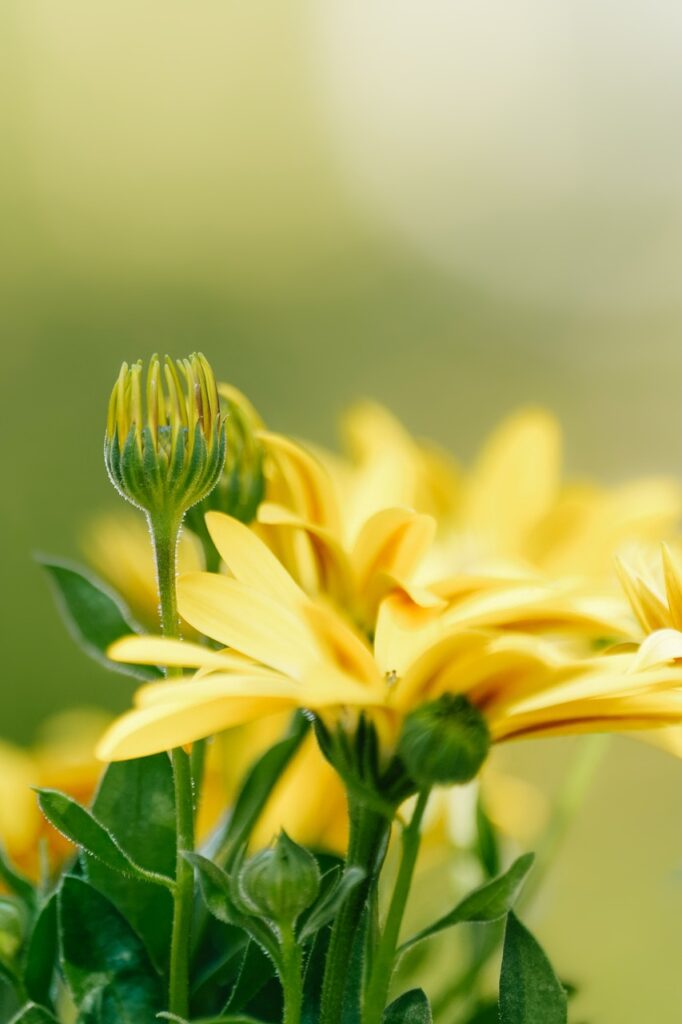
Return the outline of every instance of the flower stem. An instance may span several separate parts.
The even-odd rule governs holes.
[[[283,1024],[300,1024],[303,994],[302,989],[302,951],[295,937],[293,927],[281,928],[281,952],[282,958],[281,977],[284,999],[284,1015]]]
[[[380,1024],[387,1001],[390,984],[395,964],[395,957],[401,926],[412,881],[421,839],[421,824],[428,800],[429,789],[423,789],[418,796],[416,806],[409,824],[402,831],[402,851],[399,869],[386,921],[376,954],[366,995],[363,1017],[363,1024]]]
[[[194,849],[194,798],[190,757],[182,748],[176,748],[170,753],[173,770],[176,812],[176,871],[169,979],[169,1011],[181,1017],[187,1016],[189,1005],[189,959],[194,892],[194,879],[192,867],[183,854]],[[160,516],[149,518],[155,553],[162,634],[174,638],[179,636],[176,584],[176,554],[180,523],[177,518]],[[167,676],[178,674],[176,670],[168,669]]]
[[[343,1012],[347,1005],[346,989],[354,950],[361,936],[361,927],[364,911],[382,865],[391,824],[386,817],[349,794],[349,814],[350,828],[349,843],[346,865],[360,867],[367,873],[364,881],[351,892],[339,911],[333,926],[327,957],[323,982],[321,1010],[321,1024],[340,1024]]]

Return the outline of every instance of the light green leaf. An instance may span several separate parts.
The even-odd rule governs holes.
[[[228,869],[247,841],[277,781],[300,745],[309,727],[309,723],[302,714],[297,714],[293,720],[291,734],[265,752],[250,769],[235,803],[234,808],[220,843],[219,852],[216,859]]]
[[[59,609],[66,624],[77,643],[94,659],[113,671],[143,680],[156,679],[162,675],[161,671],[153,666],[134,666],[113,662],[106,655],[107,649],[115,640],[141,630],[120,597],[87,570],[79,566],[45,556],[38,556],[38,560],[46,570],[52,583]]]
[[[42,907],[36,919],[28,942],[24,966],[24,983],[27,995],[36,1002],[44,1005],[49,1002],[50,988],[58,958],[57,907],[57,897],[54,893]]]
[[[347,897],[366,877],[366,873],[361,867],[351,866],[344,871],[335,885],[326,893],[322,897],[314,907],[304,923],[299,936],[299,941],[303,942],[311,937],[334,918]]]
[[[164,1003],[164,993],[160,978],[153,968],[143,944],[114,906],[87,882],[74,876],[65,876],[59,895],[59,924],[62,969],[72,995],[79,1009],[78,1024],[152,1024]]]
[[[175,874],[176,838],[174,784],[171,762],[167,754],[162,754],[108,765],[101,781],[92,806],[93,814],[135,862],[147,871],[173,878]],[[85,856],[84,861],[87,879],[119,909],[144,941],[155,965],[162,971],[166,969],[169,954],[173,907],[170,893],[160,886],[139,878],[125,877],[92,856]]]
[[[428,1000],[422,989],[413,989],[403,994],[386,1009],[382,1018],[383,1024],[432,1024],[432,1014]]]
[[[500,1024],[567,1024],[567,995],[544,952],[536,940],[511,911],[506,926],[500,984]]]
[[[31,1003],[21,1009],[18,1014],[12,1018],[9,1024],[58,1024],[57,1018],[47,1011],[44,1007]]]
[[[399,953],[402,953],[416,944],[443,930],[463,922],[491,922],[504,917],[514,905],[534,859],[534,854],[525,854],[516,860],[506,873],[476,889],[468,895],[449,913],[411,938],[400,947]]]
[[[128,854],[121,848],[108,830],[87,810],[66,794],[50,789],[37,789],[39,806],[47,819],[60,833],[111,868],[125,875],[141,877],[148,881],[171,888],[175,885],[172,879],[146,870],[134,862]]]

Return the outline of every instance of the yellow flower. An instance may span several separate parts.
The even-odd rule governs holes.
[[[631,673],[632,655],[624,654],[576,662],[537,637],[501,631],[545,625],[543,598],[533,589],[511,588],[444,608],[417,609],[399,589],[381,599],[371,641],[325,602],[311,600],[252,531],[225,515],[207,516],[210,532],[232,577],[196,572],[179,579],[178,595],[181,614],[200,632],[231,649],[221,651],[156,637],[131,637],[114,644],[109,655],[117,660],[198,668],[197,676],[189,681],[152,683],[137,691],[136,708],[117,721],[102,739],[97,752],[104,761],[131,758],[184,744],[229,727],[289,709],[304,708],[332,718],[362,711],[370,713],[388,747],[394,743],[407,713],[445,694],[461,694],[483,714],[493,743],[520,737],[595,731],[619,731],[675,723],[682,720],[682,694],[676,690],[680,673],[669,668]]]
[[[453,570],[531,568],[554,576],[562,574],[602,579],[612,576],[612,556],[623,543],[633,540],[656,541],[672,535],[682,510],[682,492],[677,482],[665,477],[642,478],[607,490],[590,483],[561,483],[561,431],[553,415],[541,409],[523,409],[504,420],[488,440],[468,473],[439,451],[415,440],[387,410],[369,402],[352,407],[343,424],[353,459],[327,458],[327,464],[343,493],[355,523],[383,504],[402,504],[439,517],[438,557],[441,567],[445,559]]]

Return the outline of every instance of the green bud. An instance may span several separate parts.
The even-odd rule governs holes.
[[[470,781],[476,776],[488,753],[490,742],[489,730],[481,712],[463,695],[445,694],[436,700],[418,707],[406,717],[397,749],[409,774],[419,786],[462,784]]]
[[[11,900],[7,898],[0,898],[0,957],[11,961],[22,945],[25,924],[24,916],[20,908]]]
[[[216,486],[201,503],[191,509],[186,524],[203,539],[208,537],[204,521],[205,512],[216,510],[225,513],[247,524],[253,521],[264,495],[265,483],[263,470],[264,452],[257,435],[263,424],[257,412],[247,399],[235,388],[222,384],[218,388],[225,415],[226,433],[226,453],[223,471]]]
[[[318,895],[320,886],[320,873],[318,865],[311,853],[291,840],[283,830],[274,846],[260,852],[244,863],[239,876],[239,889],[242,897],[253,913],[267,918],[284,927],[292,926],[301,913],[312,905]]]
[[[175,514],[180,516],[190,507],[203,499],[216,486],[225,462],[225,427],[220,408],[216,383],[211,367],[201,354],[195,354],[186,359],[174,361],[167,357],[162,365],[157,355],[151,358],[144,384],[142,363],[123,364],[110,400],[104,450],[106,466],[112,483],[125,498],[152,516]]]

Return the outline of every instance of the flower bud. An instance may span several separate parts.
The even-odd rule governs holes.
[[[398,751],[410,776],[420,786],[459,784],[468,782],[476,776],[488,753],[490,742],[488,727],[482,713],[463,695],[445,694],[436,700],[425,704],[411,712],[405,719],[398,745]]]
[[[112,483],[125,498],[152,516],[174,514],[181,516],[190,507],[203,499],[215,486],[221,474],[225,458],[225,431],[214,375],[206,359],[199,353],[174,362],[167,356],[163,364],[156,355],[150,361],[143,390],[143,370],[141,361],[131,365],[123,364],[110,400],[105,441],[105,462]]]
[[[228,385],[219,385],[218,389],[225,413],[226,453],[223,471],[216,486],[201,503],[191,509],[187,524],[199,537],[207,536],[204,518],[206,512],[214,510],[225,513],[247,524],[251,523],[255,517],[265,490],[263,467],[264,455],[262,446],[257,437],[257,431],[263,427],[260,417],[249,401],[236,389]]]
[[[312,905],[318,894],[320,886],[320,872],[316,860],[307,850],[295,843],[282,830],[274,847],[259,852],[244,864],[239,875],[239,890],[244,900],[254,913],[267,918],[284,927],[292,926],[300,914]]]

